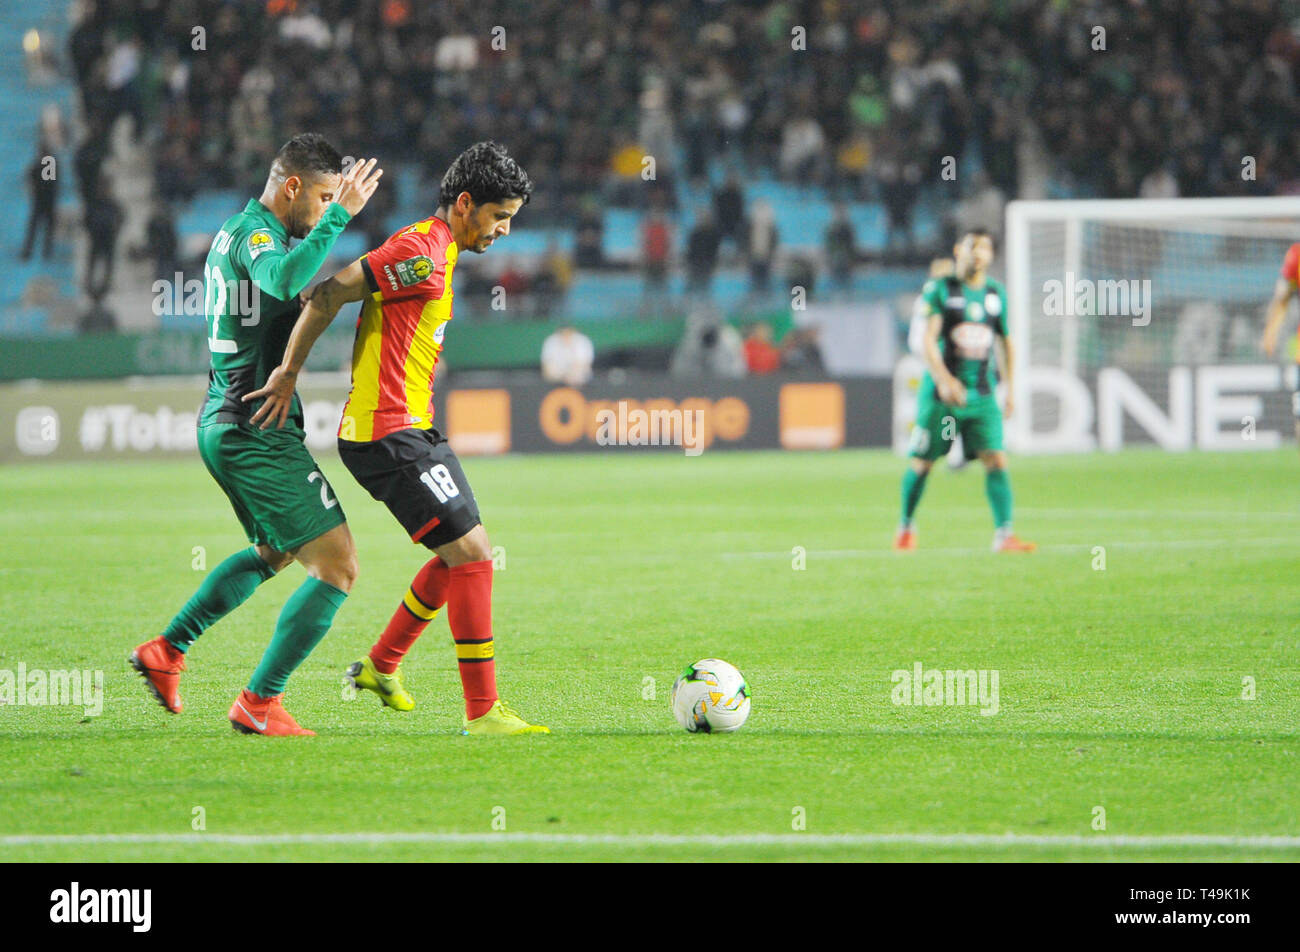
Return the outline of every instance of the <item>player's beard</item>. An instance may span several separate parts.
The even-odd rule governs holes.
[[[314,223],[306,223],[307,209],[296,201],[290,205],[289,213],[288,232],[293,239],[301,239],[306,237],[314,227]]]

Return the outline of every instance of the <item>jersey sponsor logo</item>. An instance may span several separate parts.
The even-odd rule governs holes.
[[[426,280],[433,274],[434,268],[433,262],[429,257],[421,255],[395,263],[394,268],[398,280],[403,287],[408,287]]]
[[[986,358],[993,343],[994,335],[989,325],[967,321],[956,325],[951,332],[951,337],[958,356],[964,359],[981,360]]]
[[[446,322],[443,322],[438,325],[433,334],[433,342],[441,344],[443,341],[445,332]]]
[[[255,261],[257,257],[264,252],[274,248],[274,240],[270,232],[266,230],[259,230],[252,233],[248,239],[247,246],[251,259]]]

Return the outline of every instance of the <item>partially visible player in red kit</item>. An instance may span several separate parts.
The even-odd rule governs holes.
[[[351,473],[375,498],[385,503],[413,541],[437,553],[417,574],[402,602],[369,655],[350,666],[347,673],[355,687],[376,691],[385,704],[398,710],[411,710],[415,702],[402,683],[400,663],[416,639],[445,603],[466,702],[461,732],[472,735],[550,733],[546,727],[529,724],[499,699],[496,687],[491,612],[493,570],[488,539],[470,486],[454,452],[433,424],[432,393],[434,373],[452,311],[452,277],[461,251],[484,252],[494,241],[509,234],[511,219],[529,199],[533,184],[502,145],[480,141],[459,156],[445,174],[435,215],[400,230],[384,243],[314,289],[291,334],[281,365],[269,376],[267,385],[244,399],[268,398],[252,421],[265,427],[285,420],[298,374],[312,345],[346,302],[363,300],[352,357],[352,387],[339,429],[339,453]]]
[[[1286,254],[1267,310],[1266,323],[1262,344],[1263,351],[1271,358],[1276,353],[1280,329],[1285,318],[1291,300],[1300,285],[1300,243],[1291,245]],[[1292,405],[1297,441],[1300,442],[1300,388],[1292,394]],[[1300,364],[1300,340],[1295,358]]]

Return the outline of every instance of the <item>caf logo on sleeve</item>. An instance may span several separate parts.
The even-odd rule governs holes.
[[[427,279],[432,275],[434,268],[432,260],[428,256],[421,255],[396,263],[394,267],[400,284],[405,287],[417,284]]]

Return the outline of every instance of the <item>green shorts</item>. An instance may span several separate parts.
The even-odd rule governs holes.
[[[256,545],[267,545],[280,552],[290,552],[345,522],[345,515],[319,467],[306,449],[301,432],[290,430],[259,430],[247,424],[219,423],[197,428],[198,449],[206,467],[227,495],[250,542]]]
[[[967,459],[974,459],[983,451],[999,451],[1003,449],[1003,417],[994,395],[968,395],[966,406],[954,406],[941,403],[932,387],[923,387],[918,395],[916,422],[911,433],[909,456],[931,461],[937,460],[948,453],[956,436],[960,434],[963,444],[963,452]]]

